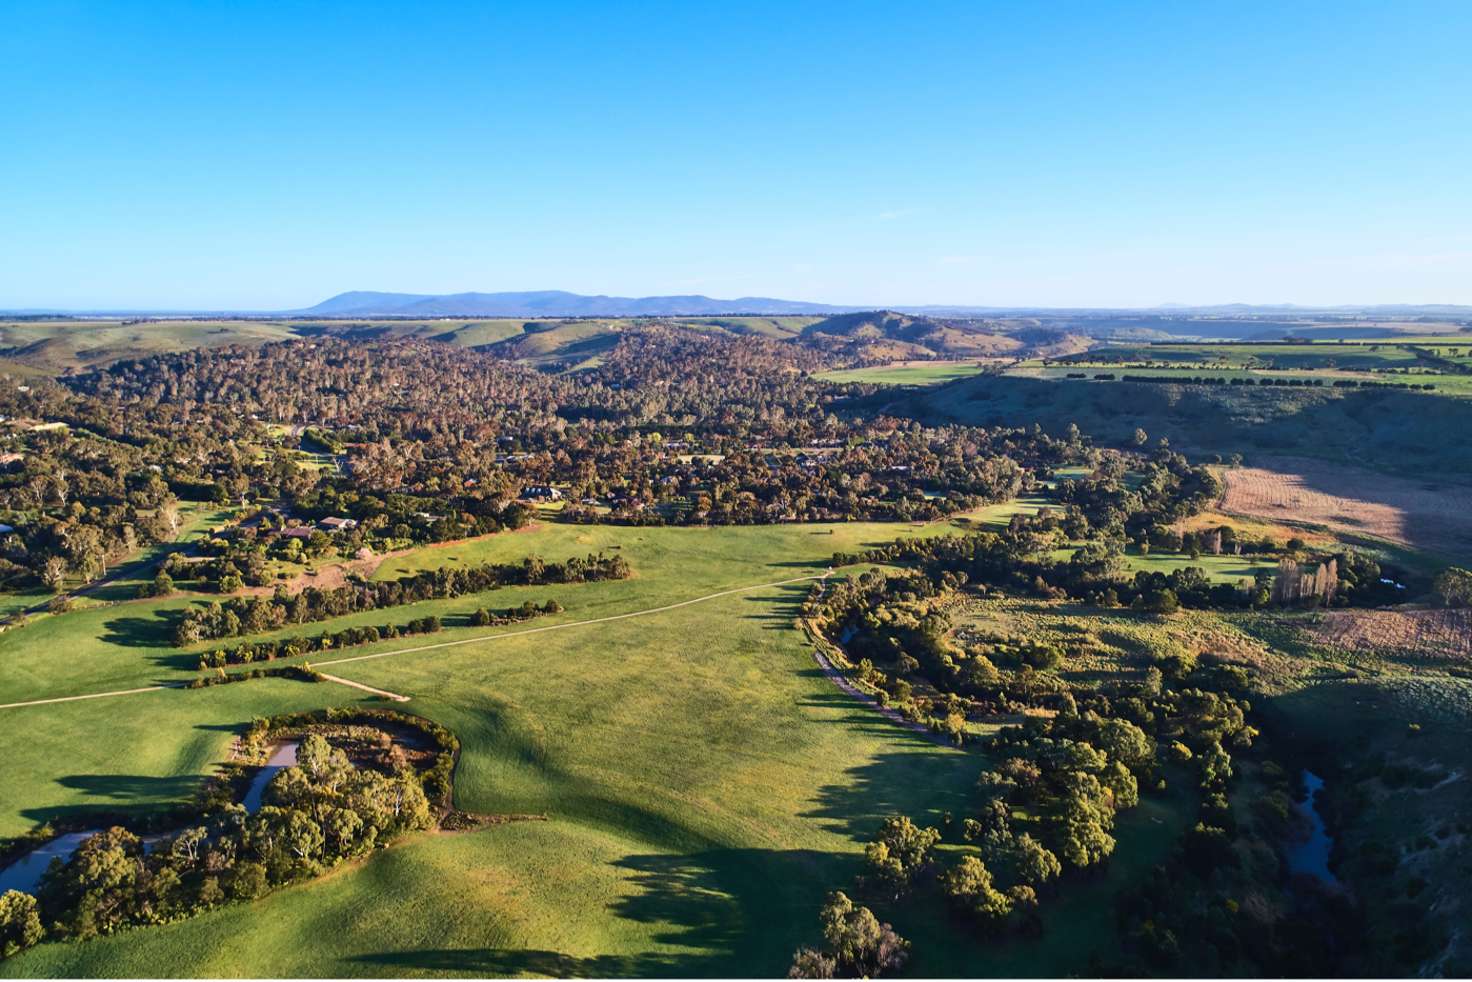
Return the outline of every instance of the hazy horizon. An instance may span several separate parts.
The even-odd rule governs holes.
[[[1472,303],[1441,302],[1434,300],[1393,301],[1370,303],[1342,302],[1309,303],[1289,301],[1218,301],[1196,302],[1168,301],[1142,305],[1023,303],[1004,304],[949,302],[944,300],[857,302],[838,300],[817,300],[806,297],[781,296],[759,290],[743,297],[664,293],[641,295],[624,292],[594,294],[556,288],[541,290],[456,290],[433,294],[415,290],[338,290],[295,305],[278,307],[252,306],[219,307],[185,306],[167,304],[132,306],[101,304],[82,307],[65,307],[58,305],[0,306],[0,313],[20,315],[105,315],[192,316],[207,315],[294,316],[327,301],[351,293],[378,293],[394,295],[451,297],[472,294],[489,295],[558,292],[586,298],[603,297],[620,300],[691,296],[722,303],[749,298],[858,310],[922,310],[926,309],[1046,311],[1126,311],[1167,313],[1175,309],[1185,311],[1236,308],[1263,310],[1301,309],[1306,311],[1361,310],[1380,308],[1472,308]],[[429,315],[435,317],[452,319],[461,315]],[[740,312],[763,313],[759,310]]]

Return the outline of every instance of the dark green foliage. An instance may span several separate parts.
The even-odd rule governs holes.
[[[39,907],[35,898],[20,891],[10,890],[0,895],[0,958],[7,958],[39,942],[45,934],[39,916]]]
[[[519,564],[485,564],[469,567],[446,566],[386,581],[360,582],[329,590],[310,587],[293,595],[279,588],[273,597],[239,597],[185,611],[175,626],[174,644],[182,646],[206,640],[258,633],[291,624],[323,620],[358,612],[483,592],[504,586],[586,582],[627,578],[632,572],[623,556],[608,557],[599,554],[552,564],[531,556]],[[422,629],[438,630],[420,621]]]
[[[421,774],[401,769],[391,773],[355,766],[319,732],[306,732],[300,743],[296,765],[280,771],[266,789],[266,804],[253,816],[234,803],[208,812],[146,851],[138,835],[116,826],[85,840],[71,858],[45,874],[39,898],[46,918],[62,937],[84,938],[112,933],[124,926],[161,923],[186,917],[228,901],[253,899],[279,885],[314,876],[344,861],[363,856],[403,833],[433,826],[431,796],[447,800],[449,774],[459,742],[436,724],[393,712],[337,710],[256,722],[246,739],[259,741],[267,733],[310,722],[371,720],[413,726],[439,743],[443,750],[430,770]]]

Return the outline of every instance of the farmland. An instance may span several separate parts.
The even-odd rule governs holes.
[[[966,800],[977,766],[970,754],[935,746],[852,705],[815,672],[792,613],[805,587],[794,583],[589,629],[485,641],[437,652],[365,661],[332,669],[354,680],[412,695],[412,708],[453,728],[466,743],[455,786],[461,808],[547,815],[550,820],[410,841],[332,877],[182,924],[75,945],[53,945],[3,964],[6,974],[384,974],[404,971],[682,973],[776,973],[803,936],[824,884],[856,868],[858,844],[892,810],[932,817]],[[363,694],[340,686],[264,680],[198,691],[167,690],[99,701],[6,711],[4,829],[15,832],[40,819],[90,821],[92,815],[154,809],[185,797],[252,715],[358,701]],[[723,589],[819,573],[831,552],[909,531],[936,535],[945,524],[910,530],[857,525],[740,530],[647,530],[554,526],[398,557],[377,572],[384,577],[432,565],[618,547],[640,574],[626,583],[510,590],[438,605],[444,609],[556,596],[572,620],[636,610]],[[73,656],[59,663],[27,642],[35,627],[4,635],[7,696],[36,697],[192,676],[139,628],[128,634],[106,624],[147,623],[162,603],[136,602],[57,616],[45,625],[50,638],[65,630]],[[1086,943],[1055,950],[1027,946],[1007,952],[1003,964],[1040,964],[1060,973],[1083,967]],[[917,967],[938,974],[962,972],[968,949],[937,940]],[[1160,813],[1148,810],[1125,826],[1123,851],[1145,863],[1159,846],[1138,837]],[[1115,888],[1140,866],[1125,860],[1098,889]],[[111,739],[101,744],[90,733],[105,716]],[[924,943],[923,917],[903,926]],[[1090,928],[1093,944],[1109,937],[1104,924]],[[696,747],[699,755],[669,754],[668,747]]]
[[[1434,391],[1297,386],[1197,385],[1184,377],[1165,384],[1067,379],[1069,369],[1051,368],[1051,378],[1033,372],[978,376],[920,389],[883,389],[862,404],[925,421],[995,425],[1005,422],[1035,422],[1051,432],[1063,432],[1070,422],[1109,446],[1129,446],[1137,429],[1145,431],[1153,442],[1164,436],[1172,447],[1199,454],[1242,455],[1250,465],[1257,454],[1307,456],[1391,473],[1426,472],[1463,482],[1472,480],[1472,450],[1463,442],[1446,440],[1444,435],[1472,428],[1472,401]]]
[[[896,362],[884,365],[830,371],[821,374],[820,378],[837,383],[857,382],[887,385],[920,386],[935,385],[974,375],[987,369],[989,362],[973,360],[960,361],[922,361]]]
[[[1354,652],[1368,652],[1414,664],[1423,660],[1430,665],[1447,666],[1464,669],[1472,658],[1472,618],[1463,610],[1428,609],[1336,611],[1328,612],[1310,629],[1314,642],[1324,647]]]
[[[1427,477],[1413,478],[1386,475],[1299,458],[1259,458],[1260,466],[1223,469],[1223,511],[1232,514],[1327,529],[1339,535],[1366,536],[1454,556],[1472,555],[1472,489]]]

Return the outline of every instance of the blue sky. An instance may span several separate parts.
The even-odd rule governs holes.
[[[133,3],[0,0],[0,307],[278,308],[306,305],[348,288],[434,292],[562,288],[585,293],[763,295],[856,304],[1147,305],[1169,302],[1472,302],[1472,3],[779,3],[765,4]]]

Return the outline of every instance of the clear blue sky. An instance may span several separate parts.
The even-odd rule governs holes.
[[[1145,305],[1167,302],[1472,302],[1472,2],[844,3],[204,3],[4,0],[0,15],[0,307],[274,308],[306,305],[348,288],[432,292],[561,288],[585,293],[763,295],[846,303]]]

